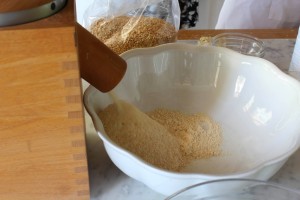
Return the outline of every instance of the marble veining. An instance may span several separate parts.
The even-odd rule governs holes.
[[[90,182],[91,200],[161,200],[166,197],[153,191],[143,184],[132,179],[119,170],[110,160],[104,149],[102,141],[97,135],[92,123],[91,119],[87,113],[85,113],[86,127],[87,152],[89,169]],[[282,70],[287,73],[296,40],[282,39],[271,40],[267,39],[264,40],[266,49],[264,59],[268,60],[276,65]],[[278,183],[291,188],[300,189],[300,149],[290,157],[290,158],[285,165],[281,168],[279,172],[272,177],[270,181]],[[83,80],[83,90],[89,85]],[[188,41],[195,44],[196,44],[196,41]]]

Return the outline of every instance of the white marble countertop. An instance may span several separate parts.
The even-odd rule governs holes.
[[[166,197],[157,193],[141,183],[129,177],[119,170],[110,160],[105,151],[101,140],[97,135],[90,118],[86,112],[85,121],[86,119],[87,147],[87,151],[89,170],[91,198],[93,200],[161,200]],[[266,53],[264,58],[272,62],[281,69],[286,72],[287,72],[290,62],[295,42],[295,40],[281,39],[275,40],[264,40],[266,47]],[[278,173],[273,176],[270,181],[278,183],[291,188],[300,189],[300,149],[291,156],[291,157]],[[87,83],[83,80],[83,89],[87,88]]]

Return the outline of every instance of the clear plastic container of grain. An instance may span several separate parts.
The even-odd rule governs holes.
[[[300,25],[299,27],[298,34],[296,40],[294,49],[291,61],[289,68],[289,74],[295,78],[299,80],[300,80]]]

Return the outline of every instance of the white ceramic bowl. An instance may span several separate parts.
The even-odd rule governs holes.
[[[201,47],[193,45],[173,43],[151,48],[131,50],[121,55],[129,65],[124,78],[114,91],[119,97],[135,105],[143,111],[148,111],[158,107],[162,107],[187,112],[205,112],[221,125],[223,132],[222,155],[214,158],[199,160],[188,167],[184,172],[178,173],[161,170],[143,161],[117,145],[106,135],[97,113],[111,103],[110,99],[107,94],[100,92],[90,85],[84,95],[84,104],[93,121],[95,127],[104,144],[107,153],[116,166],[129,176],[145,184],[154,190],[163,194],[169,195],[185,187],[204,181],[227,178],[248,178],[266,180],[279,170],[286,161],[298,148],[300,144],[300,83],[284,73],[271,63],[261,58],[246,56],[226,48],[218,47]]]

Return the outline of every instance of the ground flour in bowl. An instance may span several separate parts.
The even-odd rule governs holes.
[[[107,135],[116,143],[154,166],[171,171],[179,171],[194,159],[208,158],[214,156],[220,155],[221,151],[220,148],[222,140],[221,131],[218,125],[211,118],[206,115],[201,113],[193,114],[186,114],[176,111],[165,109],[157,109],[148,113],[144,113],[134,106],[122,100],[118,100],[117,102],[110,105],[100,112],[99,116],[103,123]]]

